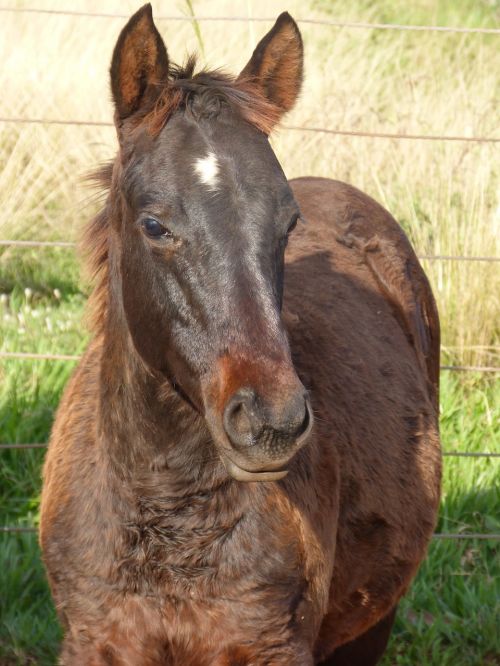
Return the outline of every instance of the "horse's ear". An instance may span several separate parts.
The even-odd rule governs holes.
[[[239,80],[250,80],[257,86],[267,99],[280,109],[284,113],[290,110],[295,103],[300,92],[303,74],[303,43],[297,24],[287,12],[283,12],[278,18],[274,26],[259,43],[253,53],[251,58],[239,76]]]
[[[154,101],[158,95],[160,90],[159,84],[168,80],[168,57],[165,45],[154,23],[151,4],[146,4],[132,16],[120,34],[114,50],[110,69],[112,94],[119,120],[123,120],[135,112],[147,102]]]

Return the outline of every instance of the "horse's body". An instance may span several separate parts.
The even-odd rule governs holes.
[[[425,553],[434,525],[439,496],[440,460],[438,425],[439,324],[429,285],[406,238],[392,217],[365,194],[335,181],[311,178],[291,181],[292,192],[307,223],[296,229],[287,249],[283,317],[295,370],[307,389],[316,421],[303,448],[293,450],[284,479],[274,466],[252,464],[248,484],[230,477],[246,473],[237,456],[236,471],[219,456],[215,426],[197,405],[188,383],[179,387],[145,361],[131,323],[132,312],[113,287],[117,274],[125,269],[113,247],[112,206],[93,224],[93,243],[100,256],[101,288],[97,296],[99,326],[63,397],[53,431],[46,463],[42,509],[41,540],[54,598],[66,633],[61,662],[67,665],[166,666],[309,666],[316,663],[358,666],[376,664],[387,641],[395,609]],[[236,419],[223,427],[237,438],[247,426]],[[251,474],[276,474],[257,482]],[[267,354],[275,371],[276,354]],[[277,392],[286,388],[277,375]]]

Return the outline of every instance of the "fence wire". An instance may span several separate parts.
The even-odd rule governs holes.
[[[12,443],[0,444],[0,450],[18,450],[41,449],[46,449],[49,443],[45,442],[46,443]],[[469,452],[445,451],[441,455],[448,457],[471,457],[478,458],[482,457],[487,458],[493,458],[500,457],[500,453],[492,452]]]
[[[65,241],[44,241],[30,240],[8,239],[0,239],[0,246],[10,247],[31,248],[59,247],[66,248],[73,248],[77,246],[77,242]],[[500,257],[490,256],[477,256],[455,255],[418,255],[418,259],[433,261],[455,261],[500,262]]]
[[[343,136],[353,137],[376,138],[402,140],[418,140],[464,142],[489,143],[500,143],[500,137],[474,136],[434,135],[381,132],[375,132],[304,126],[298,126],[280,125],[279,130],[321,133]],[[114,127],[113,123],[106,121],[75,120],[40,118],[8,117],[0,116],[0,123],[22,124],[76,126],[103,127]]]
[[[0,240],[0,246],[25,247],[23,248],[34,247],[75,247],[76,243],[72,242],[60,241],[45,241],[23,240],[10,240],[6,239],[4,240]]]
[[[494,28],[476,28],[428,25],[411,25],[329,20],[331,19],[298,18],[297,23],[301,24],[322,25],[337,28],[408,31],[428,31],[448,33],[477,34],[500,34],[500,29]],[[20,8],[0,7],[0,12],[23,13],[56,15],[72,17],[80,17],[122,19],[129,19],[131,14],[78,11],[74,10],[65,10],[30,8]],[[275,23],[276,17],[225,16],[203,16],[155,15],[155,20],[193,22],[264,22]]]
[[[79,355],[75,355],[52,353],[9,352],[2,351],[0,354],[0,359],[8,359],[43,361],[45,360],[54,361],[78,361],[82,357]],[[458,366],[452,365],[442,365],[439,369],[446,371],[473,372],[482,372],[495,373],[500,372],[500,366],[482,366],[462,365]]]
[[[481,533],[434,533],[432,536],[433,539],[443,539],[466,540],[500,540],[500,533],[491,533],[487,534]],[[38,533],[38,528],[30,526],[0,526],[0,533]]]

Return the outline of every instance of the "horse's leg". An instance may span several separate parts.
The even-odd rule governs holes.
[[[375,666],[381,658],[386,648],[390,635],[396,613],[396,606],[392,611],[366,632],[352,641],[341,646],[334,651],[325,661],[321,662],[320,666]]]

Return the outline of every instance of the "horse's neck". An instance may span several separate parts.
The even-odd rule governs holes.
[[[209,454],[212,446],[204,420],[174,389],[168,379],[148,368],[135,349],[127,325],[117,290],[110,287],[106,322],[100,334],[102,341],[99,375],[99,433],[105,443],[106,451],[123,477],[130,481],[149,472],[169,471],[179,482],[182,477],[191,477]]]
[[[251,488],[241,486],[229,478],[222,465],[199,415],[177,395],[169,385],[160,381],[146,369],[127,340],[115,331],[104,340],[101,364],[100,407],[99,423],[103,448],[111,473],[107,478],[112,485],[110,494],[113,498],[112,512],[118,515],[119,531],[116,540],[120,554],[119,583],[130,589],[151,593],[155,590],[175,590],[184,596],[194,579],[206,593],[199,576],[203,570],[203,579],[211,580],[217,569],[221,545],[237,534],[238,527],[249,513]]]

